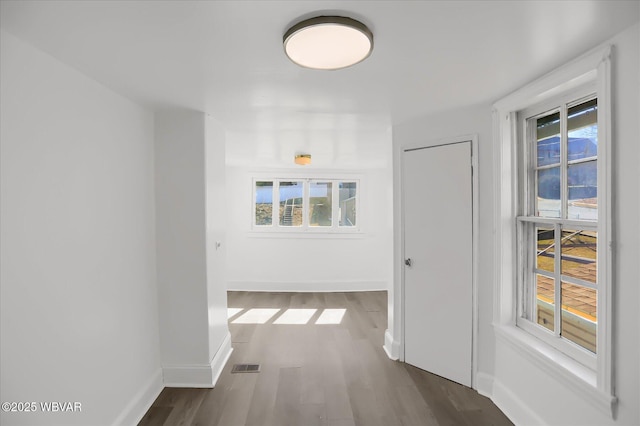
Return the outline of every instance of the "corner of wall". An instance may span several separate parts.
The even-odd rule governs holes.
[[[516,425],[545,425],[546,423],[522,400],[515,395],[511,390],[494,378],[491,374],[484,372],[478,372],[475,379],[474,388],[479,394],[488,398]]]
[[[385,342],[383,348],[389,358],[393,360],[398,360],[400,353],[400,342],[394,339],[392,334],[390,330],[385,330]]]
[[[493,393],[494,380],[493,376],[485,372],[477,372],[474,387],[477,392],[481,395],[492,399]]]
[[[143,385],[125,408],[112,424],[115,426],[132,424],[138,424],[143,417],[164,388],[162,369],[157,369],[155,373],[150,377],[146,384]]]
[[[515,425],[546,425],[547,423],[540,418],[535,412],[510,389],[503,385],[500,381],[493,379],[493,389],[491,399]]]
[[[220,347],[209,364],[193,364],[163,365],[162,371],[164,382],[164,386],[169,387],[200,388],[214,388],[233,350],[231,346],[231,338],[230,333],[227,333]]]
[[[213,372],[210,364],[182,364],[180,365],[165,365],[162,369],[164,381],[164,386],[169,387],[196,388],[214,388],[213,377]]]
[[[223,371],[223,370],[233,351],[231,344],[231,335],[228,331],[220,347],[214,356],[210,364],[211,364],[213,383],[214,387]]]

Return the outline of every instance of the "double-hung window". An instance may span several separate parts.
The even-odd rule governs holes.
[[[253,220],[253,230],[273,231],[346,232],[358,230],[358,210],[359,206],[358,189],[358,180],[349,180],[297,178],[293,179],[254,179]]]
[[[495,254],[496,264],[496,308],[494,316],[498,336],[567,384],[575,385],[574,390],[610,411],[616,400],[613,391],[612,317],[614,307],[612,295],[611,150],[611,46],[592,51],[514,92],[494,104],[496,206]]]
[[[518,112],[518,121],[522,137],[519,145],[521,189],[519,193],[520,213],[517,219],[520,245],[520,288],[518,324],[566,352],[582,363],[592,368],[596,367],[598,324],[597,306],[598,298],[598,102],[595,85],[590,85],[540,105]]]

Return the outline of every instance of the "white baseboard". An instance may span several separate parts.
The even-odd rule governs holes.
[[[506,387],[499,381],[494,379],[493,382],[493,394],[491,398],[492,400],[514,424],[521,426],[542,426],[547,424],[525,403],[515,395],[516,394]]]
[[[476,376],[475,389],[480,395],[487,397],[491,399],[493,394],[493,380],[494,382],[493,376],[483,372],[477,372]]]
[[[231,337],[230,332],[227,331],[227,333],[222,343],[213,358],[210,364],[212,372],[213,384],[215,386],[223,370],[233,351],[233,349],[231,346]]]
[[[213,377],[211,365],[207,364],[185,364],[183,365],[163,365],[163,371],[164,383],[166,387],[209,388],[213,388]]]
[[[390,330],[385,330],[385,342],[383,348],[389,358],[393,360],[398,360],[400,353],[400,344],[398,341],[394,340]]]
[[[303,281],[293,281],[289,282],[275,281],[227,281],[227,289],[231,291],[248,291],[271,292],[344,292],[367,291],[386,291],[390,287],[386,281],[360,281],[356,280],[350,281],[335,281],[331,280],[323,281],[313,281],[305,280]]]
[[[232,352],[231,343],[231,337],[229,331],[218,350],[209,364],[163,365],[163,371],[164,385],[167,387],[209,388],[214,387],[228,360]]]
[[[162,370],[158,369],[140,389],[113,423],[114,426],[131,425],[137,425],[157,398],[160,393],[164,388]]]

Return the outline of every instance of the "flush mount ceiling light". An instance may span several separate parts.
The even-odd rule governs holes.
[[[320,16],[302,21],[292,27],[284,34],[283,39],[284,48],[287,55],[294,63],[307,68],[325,70],[335,70],[351,66],[364,60],[370,55],[373,47],[373,34],[364,24],[351,18],[336,16]]]
[[[311,164],[311,155],[309,154],[297,154],[299,155],[295,155],[294,162],[298,165],[306,165]]]

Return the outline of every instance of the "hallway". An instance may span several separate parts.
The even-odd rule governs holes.
[[[508,425],[512,424],[492,402],[474,391],[408,365],[388,359],[382,348],[383,336],[387,318],[387,292],[319,293],[282,293],[228,292],[229,321],[234,351],[214,389],[189,389],[165,388],[142,420],[141,425],[257,425],[334,426],[353,425],[374,426],[413,425]],[[240,363],[260,363],[260,373],[231,374],[232,365]]]

